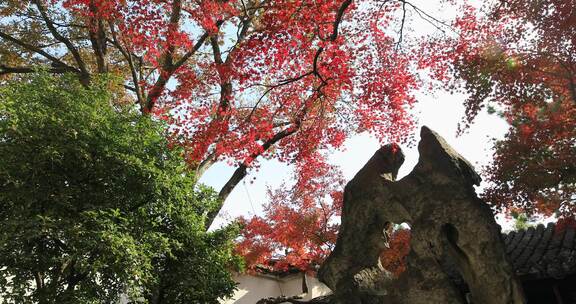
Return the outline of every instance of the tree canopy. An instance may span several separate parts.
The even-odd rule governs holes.
[[[342,205],[342,190],[344,186],[344,180],[339,170],[333,166],[315,166],[307,169],[317,171],[312,179],[300,180],[292,187],[284,185],[279,189],[269,189],[268,194],[269,201],[265,206],[265,215],[238,219],[243,226],[237,246],[238,253],[245,258],[247,269],[253,269],[262,265],[278,270],[285,270],[292,266],[302,270],[314,272],[332,250],[336,242]]]
[[[209,233],[204,230],[205,215],[218,205],[216,194],[208,188],[194,187],[195,178],[187,168],[179,148],[169,149],[163,124],[134,112],[131,106],[116,104],[110,87],[117,85],[114,80],[93,78],[89,87],[82,87],[72,74],[55,77],[42,73],[0,87],[0,223],[0,297],[8,303],[112,303],[122,294],[132,299],[152,303],[216,303],[219,296],[230,295],[235,286],[229,271],[238,264],[232,253],[232,240],[238,231],[232,227]]]
[[[125,98],[137,104],[143,113],[164,119],[174,126],[168,139],[185,148],[187,161],[199,178],[216,161],[227,161],[237,168],[219,192],[221,203],[261,158],[272,158],[291,163],[300,163],[299,167],[317,165],[316,155],[341,146],[347,137],[367,130],[383,141],[401,142],[410,137],[413,120],[407,111],[415,101],[412,92],[424,84],[418,73],[428,69],[427,60],[435,60],[434,52],[424,54],[415,42],[408,43],[404,24],[409,17],[418,15],[436,26],[444,25],[408,1],[332,0],[313,1],[175,0],[166,1],[86,0],[32,0],[28,1],[5,1],[0,10],[1,75],[15,77],[41,66],[54,73],[74,72],[83,84],[88,84],[95,75],[107,72],[120,75]],[[209,216],[208,225],[218,213],[216,208]]]
[[[431,55],[421,60],[443,87],[468,94],[468,99],[464,101],[466,112],[459,132],[476,127],[472,124],[477,115],[486,108],[493,114],[501,115],[511,125],[504,139],[495,142],[493,162],[484,169],[483,175],[488,185],[481,196],[497,211],[528,216],[534,214],[557,215],[562,222],[574,223],[576,211],[576,38],[573,31],[576,27],[575,2],[571,0],[548,0],[544,1],[498,1],[486,4],[481,11],[471,6],[463,6],[457,17],[448,27],[458,35],[443,35],[429,38],[422,52]],[[253,217],[244,231],[245,239],[239,245],[242,253],[245,247],[261,251],[260,257],[274,256],[281,261],[305,268],[319,264],[331,249],[324,244],[297,242],[299,238],[313,240],[330,231],[329,244],[333,245],[338,228],[337,220],[325,221],[322,216],[313,217],[317,221],[310,221],[309,211],[330,210],[329,214],[335,218],[339,215],[340,202],[331,201],[324,192],[328,189],[334,193],[341,192],[343,183],[338,187],[319,187],[314,194],[295,187],[292,196],[272,195],[264,217]],[[395,271],[403,268],[400,257],[406,255],[406,244],[409,240],[409,232],[400,232],[391,249],[384,252],[382,261]],[[303,194],[318,201],[313,209],[297,198]],[[255,262],[251,255],[246,255],[249,265]],[[320,169],[313,172],[330,177]],[[290,211],[285,211],[286,205],[291,205]],[[315,258],[298,259],[311,255]],[[334,170],[330,170],[335,181]]]
[[[484,192],[484,198],[500,210],[512,210],[518,207],[529,213],[557,214],[561,219],[573,220],[576,213],[576,38],[573,31],[576,26],[575,0],[547,0],[543,1],[498,1],[487,8],[488,13],[483,16],[469,8],[455,24],[462,36],[452,42],[459,55],[450,57],[449,66],[454,67],[447,82],[460,87],[471,96],[466,100],[468,121],[472,122],[476,114],[484,107],[498,113],[510,123],[510,128],[504,139],[495,143],[494,162],[484,170],[489,186]]]

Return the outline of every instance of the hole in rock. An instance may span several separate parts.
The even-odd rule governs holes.
[[[380,255],[380,261],[383,267],[397,277],[406,270],[406,260],[407,256],[410,251],[410,245],[411,233],[410,226],[406,223],[398,224],[387,222],[383,232],[383,237],[388,238],[388,248],[383,249]]]

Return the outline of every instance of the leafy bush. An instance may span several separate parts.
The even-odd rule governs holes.
[[[206,234],[204,227],[205,214],[217,205],[216,196],[211,189],[195,186],[195,179],[188,171],[178,149],[169,149],[164,134],[165,126],[132,110],[130,105],[114,105],[110,79],[96,79],[90,88],[83,87],[69,75],[54,77],[39,73],[24,81],[0,87],[0,298],[9,303],[35,302],[40,303],[112,303],[123,293],[138,302],[161,303],[217,303],[217,298],[231,293],[235,287],[228,270],[238,263],[232,253],[231,239],[238,233],[234,226]]]

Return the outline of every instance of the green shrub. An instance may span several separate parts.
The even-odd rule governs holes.
[[[89,89],[83,87],[70,75],[55,77],[41,72],[23,81],[0,87],[0,298],[9,303],[113,303],[122,293],[137,301],[156,303],[217,303],[217,297],[229,295],[235,288],[228,269],[237,263],[232,253],[232,241],[238,230],[234,226],[210,233],[204,232],[204,215],[216,205],[216,196],[211,189],[195,186],[194,178],[187,170],[179,149],[169,149],[164,134],[165,126],[133,110],[130,105],[113,105],[114,95],[109,91],[111,79],[97,79]]]

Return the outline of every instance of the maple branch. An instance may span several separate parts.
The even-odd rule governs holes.
[[[452,26],[436,18],[425,11],[421,9],[417,6],[408,1],[402,0],[399,1],[403,3],[403,8],[407,5],[408,5],[414,9],[422,19],[429,23],[439,30],[443,32],[446,32],[442,28],[437,25],[439,24],[451,30],[451,31],[456,32],[452,27]]]
[[[163,53],[161,57],[163,59],[158,76],[154,84],[147,97],[146,103],[142,109],[142,113],[151,113],[156,101],[160,96],[164,88],[176,69],[174,66],[174,59],[175,45],[172,43],[168,43],[168,47]],[[174,0],[172,3],[172,9],[169,18],[169,31],[176,31],[180,18],[182,9],[181,0]]]
[[[75,28],[79,28],[84,29],[88,27],[85,25],[80,24],[76,23],[61,23],[55,20],[52,20],[52,24],[53,24],[58,27],[69,28],[67,27]],[[42,18],[34,14],[28,14],[18,13],[18,12],[14,14],[19,18],[28,19],[36,21],[44,21]]]
[[[314,58],[313,63],[313,68],[312,73],[317,76],[321,80],[323,84],[325,84],[327,83],[321,75],[318,70],[318,61],[322,52],[324,51],[324,47],[320,47],[317,51]]]
[[[273,123],[273,127],[276,128],[286,126],[292,123],[288,121],[279,121],[281,122],[277,122]]]
[[[225,200],[236,186],[247,174],[247,170],[249,163],[255,159],[279,141],[297,132],[298,130],[299,122],[277,133],[263,144],[260,152],[255,152],[237,168],[231,177],[221,189],[218,195],[219,203],[217,207],[210,211],[207,215],[205,226],[207,230],[213,222],[223,205]]]
[[[238,27],[237,34],[237,38],[235,44],[231,47],[231,51],[226,59],[226,63],[229,63],[234,56],[234,52],[236,52],[239,50],[238,45],[245,39],[252,24],[254,17],[256,13],[255,10],[251,15],[249,14],[243,1],[242,0],[242,5],[244,9],[244,19],[240,18],[241,22],[241,26]],[[263,1],[258,4],[265,3]]]
[[[270,85],[267,87],[274,88],[279,87],[284,85],[298,81],[306,77],[307,76],[314,74],[316,72],[313,70],[303,74],[296,77],[281,80],[275,85]],[[316,61],[317,56],[316,55],[314,60]]]
[[[247,169],[250,163],[269,149],[279,141],[299,131],[299,129],[307,113],[307,108],[314,95],[309,98],[302,109],[295,118],[293,123],[288,127],[278,132],[264,143],[261,147],[260,151],[252,153],[235,171],[228,181],[221,189],[218,196],[218,206],[209,212],[207,214],[207,218],[205,225],[206,230],[210,227],[216,217],[223,206],[226,199],[239,182],[247,175]]]
[[[258,106],[264,98],[266,96],[274,89],[278,87],[292,83],[300,80],[310,75],[314,75],[318,77],[322,81],[322,85],[315,91],[319,91],[323,86],[327,84],[327,80],[325,80],[319,72],[318,67],[318,62],[321,55],[324,50],[324,47],[319,47],[314,56],[312,70],[299,76],[281,80],[277,84],[271,85],[261,85],[267,88],[252,108],[252,110],[245,120],[245,122],[249,122],[254,113]],[[336,18],[334,22],[334,27],[332,35],[330,36],[330,40],[333,41],[337,38],[338,32],[338,27],[341,22],[343,15],[345,11],[351,3],[351,0],[346,0],[348,1],[343,2],[338,11]]]
[[[296,82],[308,76],[313,75],[317,76],[322,82],[324,86],[327,83],[320,74],[317,67],[319,58],[324,49],[321,46],[317,51],[314,57],[313,62],[313,66],[312,70],[306,73],[300,75],[296,77],[281,80],[276,84],[272,85],[268,85],[262,84],[262,86],[268,88],[264,92],[259,98],[255,105],[252,108],[252,110],[245,120],[247,122],[248,122],[263,99],[266,96],[274,89],[291,83]]]
[[[187,52],[178,60],[174,63],[174,57],[175,48],[173,44],[170,44],[167,50],[164,54],[164,58],[165,58],[163,66],[155,82],[146,99],[146,103],[143,109],[143,113],[149,113],[153,108],[157,99],[161,94],[163,89],[174,73],[177,69],[187,62],[188,59],[196,53],[210,36],[207,30],[198,40],[194,45],[192,49]],[[175,0],[172,6],[172,10],[170,18],[170,24],[174,30],[178,25],[182,10],[186,11],[182,6],[181,0]],[[224,22],[224,20],[218,20],[215,25],[218,30]]]
[[[228,181],[221,189],[218,196],[219,200],[219,205],[207,215],[206,229],[208,229],[213,222],[218,213],[222,207],[226,199],[236,186],[247,174],[248,164],[261,155],[280,140],[289,136],[297,132],[306,114],[306,110],[307,104],[302,111],[295,120],[297,121],[289,127],[277,133],[262,145],[262,149],[258,152],[252,153],[235,171]],[[321,89],[327,84],[322,78],[317,71],[312,71],[304,75],[316,74],[323,82],[319,87],[314,90],[315,94],[313,96],[322,96]],[[315,64],[318,57],[323,50],[321,47],[317,52],[315,60]],[[305,76],[300,76],[295,79],[300,79]],[[256,106],[255,106],[250,114],[252,115]],[[272,88],[266,91],[269,92]],[[263,95],[259,98],[262,99]]]
[[[183,55],[174,65],[175,68],[178,68],[184,64],[191,56],[195,54],[198,50],[204,43],[209,36],[208,32],[205,32],[198,40],[193,47],[193,48]],[[219,27],[222,23],[217,22],[217,26]]]
[[[224,63],[222,59],[221,51],[218,43],[218,39],[217,36],[211,36],[210,38],[210,42],[213,52],[213,57],[215,64],[220,65],[221,65]]]
[[[61,35],[55,27],[52,21],[47,14],[45,9],[40,0],[33,0],[32,2],[36,5],[48,29],[54,38],[59,41],[65,44],[67,48],[71,53],[75,60],[80,70],[81,77],[85,85],[87,84],[90,75],[86,67],[85,63],[81,57],[79,51],[75,47],[70,40]]]
[[[24,66],[16,67],[12,67],[1,64],[0,65],[0,75],[13,74],[33,73],[37,71],[37,69],[30,67]],[[67,67],[52,67],[47,70],[47,71],[51,73],[61,74],[62,73],[73,71],[74,70],[71,70]]]
[[[273,145],[280,140],[297,132],[305,114],[305,108],[296,120],[295,124],[279,132],[263,144],[261,151],[250,155],[236,170],[219,192],[219,205],[207,214],[206,229],[210,227],[218,213],[222,207],[226,199],[239,182],[247,175],[247,170],[249,163],[266,151]],[[294,78],[283,80],[277,84],[270,87],[261,97],[249,116],[251,116],[258,104],[263,98],[267,94],[276,87],[298,81],[310,75],[316,75],[323,83],[314,91],[321,96],[321,90],[327,83],[320,73],[318,67],[318,62],[322,53],[325,49],[321,46],[316,52],[313,62],[311,71],[303,74]],[[336,15],[333,32],[329,38],[330,41],[335,41],[338,36],[338,28],[341,22],[346,9],[350,6],[352,0],[345,0],[339,8]],[[227,97],[232,91],[232,86],[229,80],[224,80],[221,84],[221,95],[220,108],[225,109],[230,106]],[[213,49],[214,61],[217,65],[225,64],[222,60],[219,45],[216,37],[211,37],[211,44]],[[228,62],[230,57],[225,60]]]
[[[139,75],[133,60],[133,56],[131,52],[123,47],[118,40],[116,32],[114,25],[110,21],[109,26],[112,37],[112,40],[107,39],[117,48],[124,57],[128,63],[133,84],[134,84],[134,88],[128,88],[135,92],[138,104],[142,107],[144,98],[142,95],[143,94],[142,90],[140,86],[140,80]]]
[[[259,98],[252,108],[251,112],[249,114],[243,122],[248,123],[255,112],[259,105],[262,101],[272,90],[281,86],[289,84],[300,80],[310,75],[314,74],[319,75],[313,70],[311,71],[303,74],[296,77],[281,80],[276,84],[272,85],[268,85],[262,84],[263,87],[267,87],[267,88]],[[316,56],[315,59],[316,61]]]
[[[217,159],[217,156],[215,152],[211,152],[197,167],[195,171],[195,177],[198,179],[205,173],[207,169],[215,163]]]
[[[337,39],[338,33],[339,24],[341,23],[343,16],[346,10],[350,5],[352,2],[352,0],[345,0],[341,5],[338,10],[336,16],[333,27],[333,32],[329,38],[331,41],[335,41]]]
[[[180,19],[182,7],[181,0],[173,0],[172,5],[172,9],[169,22],[169,31],[176,31]],[[167,69],[173,69],[173,59],[175,48],[175,44],[169,42],[168,45],[164,58],[165,56],[164,64]]]
[[[403,11],[400,28],[399,31],[399,37],[396,46],[397,51],[399,49],[403,39],[403,32],[405,24],[406,16],[406,2],[403,2],[402,5],[402,11]]]
[[[230,100],[229,100],[233,93],[232,83],[229,78],[225,75],[220,74],[225,72],[218,72],[221,78],[220,85],[220,100],[218,109],[215,120],[216,122],[228,120],[229,116]],[[213,60],[217,67],[230,64],[229,63],[230,56],[226,58],[226,64],[222,59],[222,54],[218,42],[217,36],[208,36],[208,32],[203,35],[204,39],[209,37],[213,55]],[[196,177],[198,178],[203,175],[208,168],[216,162],[217,156],[216,152],[211,152],[196,168]],[[237,181],[239,182],[243,177],[243,176]],[[217,216],[219,210],[215,212]],[[210,220],[210,225],[212,221]]]
[[[82,73],[79,70],[66,64],[58,58],[37,47],[25,42],[10,35],[6,33],[0,31],[0,37],[17,45],[21,47],[44,57],[52,62],[55,66],[68,68],[69,70],[78,73]]]
[[[227,119],[228,114],[222,117],[220,113],[229,109],[230,105],[230,101],[229,99],[232,95],[232,83],[227,75],[221,75],[226,72],[217,71],[220,75],[221,79],[220,86],[220,100],[219,111],[217,115],[217,120]],[[222,55],[220,49],[217,36],[210,37],[210,41],[213,52],[214,63],[219,67],[225,65],[222,59]]]
[[[144,112],[149,113],[153,108],[155,104],[156,99],[161,95],[162,91],[166,84],[172,76],[175,71],[180,67],[187,62],[187,60],[197,52],[205,42],[209,35],[206,31],[198,40],[194,45],[191,50],[186,53],[178,60],[170,65],[169,68],[164,70],[165,75],[161,72],[158,77],[146,99],[146,103],[144,107]],[[218,29],[223,23],[223,21],[218,21],[216,25]]]
[[[218,123],[229,119],[230,100],[229,99],[232,95],[233,91],[231,80],[226,75],[222,75],[222,71],[218,70],[220,77],[220,98],[218,110],[214,122]],[[213,52],[214,63],[219,67],[227,64],[223,63],[221,51],[218,42],[217,36],[210,36],[210,42]],[[197,174],[201,175],[216,161],[217,157],[216,153],[212,152],[209,156],[200,163],[196,169]],[[239,179],[241,180],[243,176]]]
[[[103,73],[107,72],[106,56],[107,52],[106,35],[104,29],[104,25],[102,19],[98,18],[95,22],[97,24],[92,24],[92,26],[88,27],[89,34],[89,38],[94,52],[96,56],[97,69],[99,73]],[[94,3],[94,0],[91,0],[89,6],[90,12],[96,17],[97,9]],[[91,23],[94,23],[95,17],[91,17],[90,18]]]

